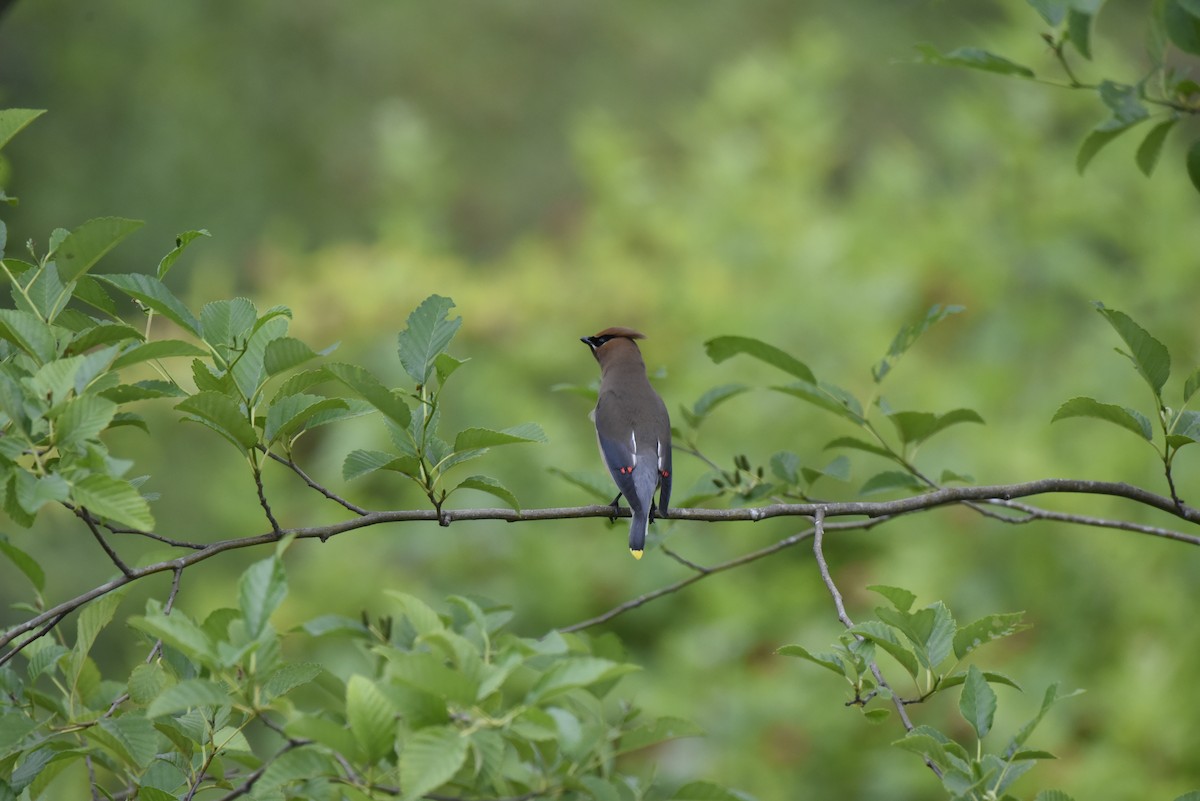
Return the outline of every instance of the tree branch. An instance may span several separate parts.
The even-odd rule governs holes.
[[[288,529],[216,542],[177,558],[138,567],[8,629],[0,638],[0,648],[9,647],[16,639],[49,623],[48,627],[0,657],[0,666],[71,612],[98,597],[153,574],[168,571],[180,571],[227,551],[277,542],[283,535],[325,541],[334,536],[382,523],[428,521],[444,525],[467,520],[501,520],[512,522],[629,516],[628,509],[615,510],[607,504],[575,507],[514,510],[505,508],[374,511],[329,525]],[[1017,498],[1060,493],[1101,495],[1124,498],[1192,523],[1200,523],[1200,510],[1186,505],[1177,506],[1173,500],[1124,483],[1063,479],[1046,479],[1018,484],[945,488],[893,501],[779,504],[737,509],[671,508],[669,519],[718,522],[766,520],[771,517],[814,516],[819,508],[826,517],[866,517],[868,522],[970,501],[1006,504]],[[1161,528],[1048,511],[1013,504],[1016,509],[1043,519],[1121,529],[1200,546],[1200,536]],[[688,585],[708,575],[745,564],[794,544],[789,538],[774,545],[733,560],[610,611],[599,618],[579,624],[569,630],[593,625]],[[862,521],[838,527],[865,528]],[[792,535],[806,539],[809,533]]]
[[[116,567],[126,576],[131,575],[131,570],[107,541],[101,533],[94,517],[82,507],[75,507],[74,512],[86,525],[94,537]]]
[[[360,516],[368,513],[365,509],[337,495],[312,479],[305,471],[290,458],[285,458],[271,451],[267,451],[267,455],[272,459],[284,465],[294,472],[307,486],[316,491],[328,499],[337,503],[352,512]]]

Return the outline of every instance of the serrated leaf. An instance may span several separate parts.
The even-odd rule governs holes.
[[[266,704],[298,687],[302,686],[312,681],[323,672],[322,666],[318,664],[309,662],[287,663],[273,670],[261,687],[261,703]]]
[[[1128,354],[1137,371],[1151,387],[1156,397],[1161,397],[1161,391],[1170,375],[1170,356],[1166,347],[1123,312],[1107,308],[1097,302],[1097,309],[1119,334],[1129,348]]]
[[[51,327],[30,312],[11,309],[0,309],[0,337],[11,342],[19,348],[34,357],[38,364],[42,365],[52,361],[57,354],[57,345]]]
[[[662,717],[637,727],[623,734],[615,751],[615,755],[627,753],[667,741],[689,737],[704,736],[704,730],[691,721],[673,717]]]
[[[1065,694],[1059,694],[1059,684],[1055,682],[1048,686],[1044,694],[1042,703],[1036,715],[1021,727],[1011,740],[1005,752],[1006,755],[1011,755],[1020,749],[1032,734],[1037,726],[1051,708],[1059,701],[1080,694],[1082,690],[1078,690]]]
[[[246,340],[258,319],[257,311],[253,303],[244,296],[206,303],[201,310],[200,322],[204,340],[211,345],[241,346]]]
[[[147,502],[130,482],[102,474],[92,474],[74,483],[71,490],[71,497],[77,505],[85,507],[93,514],[141,531],[152,531],[155,524]]]
[[[774,390],[794,396],[820,408],[830,411],[858,425],[863,425],[864,419],[860,402],[846,391],[833,385],[822,382],[815,384],[802,380],[787,385],[770,387]]]
[[[931,45],[924,44],[915,46],[922,55],[922,63],[947,66],[962,67],[1001,74],[1015,75],[1027,78],[1035,77],[1034,71],[1008,59],[985,50],[972,47],[960,47],[948,53],[943,54]]]
[[[32,122],[46,112],[45,110],[25,109],[15,109],[0,109],[0,149],[4,148],[15,135]]]
[[[1177,797],[1174,801],[1200,801],[1200,791],[1191,791],[1189,792]]]
[[[404,801],[416,801],[446,783],[455,775],[466,760],[469,741],[451,726],[435,726],[419,730],[405,740],[400,757],[400,781]]]
[[[711,389],[704,393],[693,405],[686,417],[692,427],[698,427],[703,420],[718,406],[728,400],[747,391],[750,387],[740,384],[725,384]]]
[[[501,500],[515,511],[520,511],[520,505],[515,495],[496,480],[488,476],[476,474],[469,477],[460,482],[451,492],[461,489],[472,489],[488,493]]]
[[[245,453],[258,443],[258,434],[235,402],[225,394],[210,389],[191,396],[175,406],[176,410],[189,415],[188,419],[207,425]]]
[[[785,451],[773,454],[770,459],[770,465],[775,476],[785,483],[794,484],[800,482],[800,459],[797,454]]]
[[[123,593],[114,592],[97,599],[88,605],[81,611],[76,624],[76,642],[74,647],[75,661],[77,665],[82,664],[84,658],[90,651],[100,631],[111,622],[114,614],[123,597]]]
[[[1136,162],[1141,172],[1147,177],[1151,176],[1158,162],[1166,137],[1179,120],[1175,118],[1158,124],[1146,135],[1136,152]]]
[[[464,359],[460,360],[444,352],[437,355],[434,359],[434,367],[440,384],[444,385],[449,376],[456,372],[459,367],[466,363],[470,359]]]
[[[904,737],[891,744],[895,746],[923,757],[943,769],[949,767],[950,759],[946,752],[944,745],[931,735],[923,733],[916,733],[916,728]]]
[[[161,664],[155,662],[136,666],[132,672],[127,686],[131,700],[140,705],[145,705],[150,703],[172,683]]]
[[[815,654],[800,646],[792,644],[780,647],[776,650],[776,654],[801,658],[823,667],[839,676],[844,676],[844,666],[841,660],[836,655],[823,653]]]
[[[1031,627],[1023,621],[1023,612],[1016,613],[996,614],[986,616],[958,629],[954,636],[953,645],[955,656],[960,660],[983,644],[1012,635]]]
[[[356,365],[336,363],[323,368],[331,376],[355,392],[398,426],[407,427],[411,421],[411,409],[395,393],[385,387],[368,371]]]
[[[988,734],[992,725],[996,708],[996,696],[978,668],[972,664],[969,668],[961,693],[959,707],[961,714],[976,733],[977,737],[981,739]]]
[[[141,400],[156,399],[170,397],[176,398],[187,397],[187,393],[176,385],[163,381],[147,380],[136,382],[132,384],[121,384],[99,393],[100,397],[110,400],[119,405]]]
[[[919,479],[909,473],[900,471],[883,471],[869,478],[860,489],[860,494],[866,495],[897,490],[920,491],[928,489]]]
[[[205,229],[187,231],[178,235],[176,239],[176,246],[161,259],[157,268],[157,277],[162,280],[175,262],[192,242],[201,236],[210,238],[211,234]]]
[[[319,356],[312,348],[300,340],[290,337],[284,336],[270,341],[265,347],[263,366],[269,376],[274,376],[291,369]]]
[[[129,619],[129,625],[162,641],[192,660],[211,666],[216,664],[216,649],[208,634],[187,617],[178,613],[170,615],[159,613]]]
[[[1070,795],[1060,790],[1052,789],[1040,791],[1033,801],[1075,801]]]
[[[418,635],[424,635],[443,632],[446,628],[440,616],[434,609],[417,597],[406,593],[395,591],[388,591],[387,595],[397,601],[403,614],[409,621]]]
[[[96,278],[118,289],[157,313],[161,314],[197,337],[202,335],[200,323],[187,307],[157,278],[142,274],[135,274],[95,276]]]
[[[256,563],[247,568],[239,579],[239,603],[245,622],[248,635],[256,640],[266,627],[270,617],[287,595],[287,581],[281,561],[276,555]]]
[[[941,415],[924,412],[894,412],[888,415],[902,442],[906,444],[919,444],[952,425],[969,422],[984,423],[982,417],[971,409],[959,408]]]
[[[1053,417],[1051,422],[1074,417],[1089,417],[1104,420],[1119,426],[1136,434],[1146,441],[1152,441],[1152,431],[1150,421],[1135,410],[1111,404],[1105,404],[1088,397],[1076,397],[1062,404]]]
[[[957,305],[948,305],[934,304],[922,318],[914,323],[904,325],[894,337],[884,358],[872,368],[872,375],[876,383],[880,383],[903,354],[907,352],[924,333],[937,323],[951,315],[963,312],[965,307]]]
[[[860,623],[848,630],[852,633],[856,634],[869,640],[893,657],[913,678],[917,677],[919,670],[918,659],[916,654],[899,640],[891,626],[879,621],[869,620]]]
[[[45,590],[45,574],[39,563],[27,553],[13,545],[5,539],[0,539],[0,553],[4,554],[28,579],[40,593]]]
[[[102,431],[108,427],[117,411],[117,405],[113,402],[97,395],[83,395],[71,399],[61,406],[58,414],[55,418],[56,426],[56,443],[59,448],[65,450],[74,448],[97,438]]]
[[[535,684],[530,693],[530,701],[544,702],[550,698],[577,688],[588,687],[602,681],[607,681],[637,670],[639,666],[593,657],[568,657],[555,662]]]
[[[14,291],[14,299],[20,308],[35,311],[41,318],[52,322],[64,304],[69,298],[54,262],[50,262],[43,268],[38,270],[25,289],[24,295]],[[27,304],[33,305],[31,310]]]
[[[346,713],[350,728],[367,764],[373,764],[392,751],[396,735],[396,711],[390,699],[366,676],[355,674],[350,677],[346,689]]]
[[[906,613],[910,611],[916,599],[916,595],[906,589],[898,587],[886,585],[870,585],[865,588],[882,596],[892,603],[899,612]]]
[[[713,362],[718,364],[738,354],[745,354],[778,368],[801,380],[815,384],[817,379],[807,365],[778,348],[753,338],[737,336],[720,336],[705,342],[705,352]]]
[[[455,451],[462,451],[474,449],[487,448],[516,443],[545,442],[546,438],[540,427],[532,422],[499,431],[482,428],[468,428],[458,433],[453,446]]]
[[[271,404],[268,410],[264,427],[264,438],[269,445],[288,437],[306,427],[307,423],[320,413],[333,409],[350,409],[347,401],[342,398],[329,398],[304,394],[296,394],[287,396]]]
[[[144,225],[143,221],[111,217],[91,219],[70,233],[53,252],[59,275],[63,283],[70,283],[85,273],[103,256],[129,235]]]
[[[113,742],[119,746],[116,750],[119,756],[129,765],[138,770],[144,770],[156,756],[158,741],[158,733],[148,718],[135,715],[124,715],[116,718],[102,718],[98,723],[101,729],[111,737]]]
[[[448,313],[455,305],[451,299],[432,294],[418,306],[408,317],[406,327],[398,336],[398,351],[400,360],[408,373],[418,385],[428,384],[435,358],[447,348],[450,341],[461,325],[462,318],[447,319]]]
[[[380,451],[358,449],[348,453],[343,463],[342,475],[344,480],[351,480],[378,470],[384,469],[415,476],[419,468],[419,461],[412,457],[400,456]]]
[[[192,357],[201,357],[206,356],[208,352],[190,343],[179,340],[156,340],[136,345],[124,352],[113,361],[112,369],[116,370],[144,361],[183,356]]]
[[[150,703],[146,710],[146,718],[152,718],[201,707],[219,707],[228,705],[232,702],[229,689],[222,683],[201,679],[186,679],[168,687]]]

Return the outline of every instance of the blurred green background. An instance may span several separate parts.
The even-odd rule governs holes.
[[[915,43],[982,46],[1053,73],[1038,17],[1025,2],[597,3],[194,2],[17,2],[0,20],[0,106],[50,109],[3,153],[8,189],[23,202],[5,213],[11,245],[106,214],[147,219],[147,227],[101,263],[112,272],[151,270],[181,230],[208,228],[170,277],[193,306],[237,294],[295,310],[292,334],[401,384],[394,339],[410,309],[431,292],[453,297],[465,321],[450,353],[471,360],[449,385],[447,426],[542,423],[551,442],[499,451],[480,464],[532,507],[591,502],[547,469],[601,472],[585,399],[552,386],[593,382],[597,367],[578,337],[615,324],[645,330],[644,356],[672,410],[732,380],[765,387],[783,377],[745,359],[712,365],[702,342],[721,333],[758,337],[794,353],[824,378],[866,396],[874,364],[897,329],[935,303],[962,303],[968,311],[936,327],[887,381],[888,401],[898,409],[976,408],[988,425],[956,427],[920,454],[927,473],[949,468],[990,484],[1054,476],[1123,480],[1166,492],[1152,451],[1121,430],[1085,420],[1048,424],[1059,403],[1078,394],[1153,410],[1092,300],[1127,311],[1167,344],[1182,375],[1200,359],[1195,299],[1200,296],[1200,202],[1183,171],[1180,142],[1171,142],[1152,181],[1133,168],[1134,141],[1115,143],[1079,178],[1073,151],[1104,112],[1091,95],[912,63]],[[908,586],[925,603],[944,598],[961,623],[991,612],[1025,610],[1036,628],[979,655],[1027,689],[1001,692],[995,748],[1033,711],[1051,680],[1089,692],[1057,709],[1031,745],[1058,754],[1015,785],[1023,797],[1054,785],[1079,798],[1169,798],[1200,785],[1194,668],[1200,637],[1193,615],[1200,557],[1188,547],[1123,533],[1049,525],[1009,527],[962,509],[946,509],[829,541],[827,555],[854,617],[870,614],[872,582]],[[761,798],[940,799],[940,787],[915,757],[887,746],[902,733],[896,721],[872,727],[842,705],[836,677],[772,652],[787,642],[822,650],[840,629],[807,547],[802,546],[629,613],[610,624],[645,668],[628,689],[650,711],[693,718],[710,734],[641,756],[646,771],[720,781]],[[573,623],[686,574],[655,549],[637,564],[624,551],[625,526],[586,520],[527,524],[394,525],[296,545],[287,556],[292,591],[278,624],[382,608],[381,590],[394,587],[427,599],[471,593],[514,605],[523,635]],[[161,533],[202,542],[263,531],[250,474],[218,437],[176,422],[167,407],[150,411],[154,435],[115,431],[112,448],[150,475]],[[783,448],[821,466],[824,442],[850,431],[796,400],[760,389],[720,407],[700,437],[706,454],[726,466],[740,453],[759,464]],[[48,598],[59,601],[104,580],[110,571],[86,531],[62,513],[6,534],[50,568]],[[311,475],[375,509],[420,506],[412,488],[379,476],[345,487],[339,464],[351,448],[384,446],[384,426],[370,419],[313,434],[302,455]],[[710,565],[785,537],[804,522],[778,519],[752,525],[657,523],[654,533],[690,559]],[[1140,4],[1110,3],[1092,44],[1110,72],[1137,77],[1144,23]],[[238,574],[261,553],[226,554],[186,573],[179,603],[199,614],[228,603]],[[267,476],[267,490],[285,527],[337,520],[340,512],[280,469]],[[1077,497],[1045,501],[1056,508],[1161,522],[1124,503]],[[847,498],[881,465],[855,453],[852,482],[817,486],[826,497]],[[707,484],[705,465],[677,456],[677,498]],[[6,605],[26,596],[17,571],[0,565],[4,622],[22,619]],[[115,630],[106,633],[109,667],[120,672],[138,659]],[[1196,501],[1197,456],[1185,451],[1177,468],[1181,495]],[[167,591],[167,577],[125,600],[123,615]],[[914,709],[917,719],[951,727],[951,706]],[[459,503],[492,506],[493,498],[463,493]]]

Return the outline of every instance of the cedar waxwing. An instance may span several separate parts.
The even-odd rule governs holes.
[[[623,494],[632,512],[629,540],[629,550],[636,559],[642,558],[647,528],[653,512],[654,491],[660,487],[658,515],[667,516],[672,477],[672,457],[670,422],[665,404],[649,383],[644,362],[634,339],[645,339],[643,334],[625,327],[612,327],[580,340],[590,347],[601,368],[601,378],[597,403],[593,415],[602,457],[620,492],[613,503],[615,507]]]

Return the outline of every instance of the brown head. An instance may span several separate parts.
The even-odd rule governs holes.
[[[590,337],[581,337],[581,341],[588,345],[597,361],[603,365],[607,359],[618,353],[638,353],[638,349],[633,340],[646,338],[644,334],[629,328],[620,326],[607,328]]]

